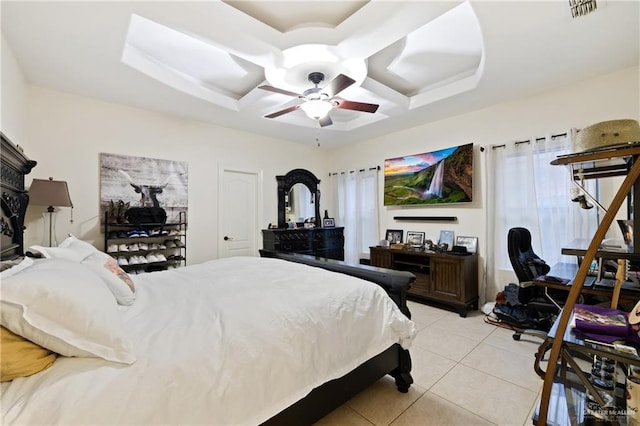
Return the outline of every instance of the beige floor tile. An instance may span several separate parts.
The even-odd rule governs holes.
[[[454,425],[466,426],[479,425],[491,425],[492,423],[430,392],[427,392],[398,417],[392,424],[392,426],[422,426],[435,425],[439,426]]]
[[[530,390],[536,392],[542,387],[543,380],[535,374],[533,367],[535,359],[531,354],[524,355],[490,345],[483,342],[460,362],[467,366],[507,381]]]
[[[414,383],[427,390],[457,364],[456,362],[421,348],[415,346],[410,350],[412,361],[412,369],[411,373],[414,380]]]
[[[523,426],[531,426],[533,423],[533,415],[534,415],[541,396],[542,390],[541,388],[540,390],[536,396],[536,397],[530,411],[527,416],[523,419]]]
[[[491,334],[494,330],[495,326],[485,323],[484,320],[485,315],[480,311],[470,311],[465,319],[457,314],[451,313],[433,323],[433,327],[442,327],[452,333],[475,339],[482,340]]]
[[[490,335],[484,339],[484,342],[511,352],[534,356],[539,346],[543,341],[539,338],[531,336],[522,336],[521,341],[515,341],[512,336],[515,333],[511,330],[494,326],[495,330]]]
[[[427,390],[417,385],[413,384],[410,388],[408,393],[402,393],[397,391],[394,380],[391,376],[386,376],[381,379],[346,403],[351,408],[368,420],[377,426],[388,425],[403,412]]]
[[[491,422],[500,425],[513,425],[520,424],[529,412],[538,393],[513,384],[488,374],[460,364],[458,364],[429,390],[431,392],[457,405],[466,409]]]
[[[435,325],[432,325],[420,331],[414,340],[413,346],[421,348],[455,361],[460,361],[476,347],[481,342],[482,338],[471,338],[451,332],[449,329],[440,327]]]
[[[411,313],[412,320],[421,325],[427,326],[431,324],[449,314],[449,312],[442,309],[437,308],[427,305],[411,301],[408,301],[407,304]]]
[[[342,405],[313,425],[318,426],[370,426],[373,424],[346,405]]]

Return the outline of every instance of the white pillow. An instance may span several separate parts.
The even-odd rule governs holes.
[[[120,305],[131,305],[135,300],[135,287],[133,282],[129,276],[123,269],[118,266],[116,261],[109,255],[100,251],[89,243],[78,239],[74,235],[70,235],[57,247],[30,246],[29,251],[41,253],[46,258],[68,259],[75,262],[84,264],[89,267],[92,271],[96,272],[109,288]]]
[[[0,324],[15,333],[43,347],[65,356],[88,357],[99,357],[111,361],[132,364],[135,359],[124,336],[125,332],[116,302],[102,280],[93,272],[83,265],[64,259],[38,259],[31,266],[7,278],[2,278],[0,297]]]
[[[108,254],[97,251],[80,262],[96,273],[107,285],[115,297],[118,303],[122,305],[131,305],[135,300],[135,286],[130,276],[118,265],[116,260]]]
[[[46,258],[58,258],[67,259],[78,263],[97,251],[99,251],[94,246],[84,241],[77,239],[75,236],[71,235],[57,247],[31,246],[28,251],[35,251],[41,253]]]

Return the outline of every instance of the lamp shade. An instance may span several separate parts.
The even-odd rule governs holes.
[[[319,119],[324,117],[332,109],[332,105],[328,101],[317,99],[313,100],[310,100],[302,104],[300,107],[306,114],[310,118],[315,119]]]
[[[67,184],[67,181],[56,181],[49,177],[49,180],[41,179],[33,179],[32,183],[28,191],[30,200],[30,204],[39,206],[66,207],[73,207],[72,200],[71,202]]]

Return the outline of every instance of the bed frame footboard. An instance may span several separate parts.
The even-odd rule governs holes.
[[[398,391],[406,393],[413,382],[411,375],[411,358],[408,350],[403,349],[399,344],[395,344],[385,351],[362,364],[344,376],[321,385],[304,398],[267,421],[263,425],[311,424],[317,421],[384,376],[388,374],[394,377]],[[340,261],[306,255],[265,250],[259,250],[262,257],[276,258],[321,268],[371,281],[383,287],[402,312],[410,319],[411,315],[406,303],[406,294],[416,277],[411,273],[361,265],[354,265]]]

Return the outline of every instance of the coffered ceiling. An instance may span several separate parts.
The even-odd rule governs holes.
[[[340,146],[539,92],[639,64],[640,9],[638,1],[599,1],[596,12],[573,19],[567,1],[211,1],[108,2],[82,1],[2,1],[2,31],[30,84],[189,118],[312,145],[318,137],[324,147]],[[297,108],[305,99],[259,88],[263,84],[297,94],[315,86],[308,79],[310,72],[322,72],[326,79],[318,85],[323,88],[341,73],[356,81],[337,94],[335,98],[380,105],[375,113],[333,108],[329,113],[333,124],[324,128]],[[288,108],[293,110],[272,119],[264,116]]]

